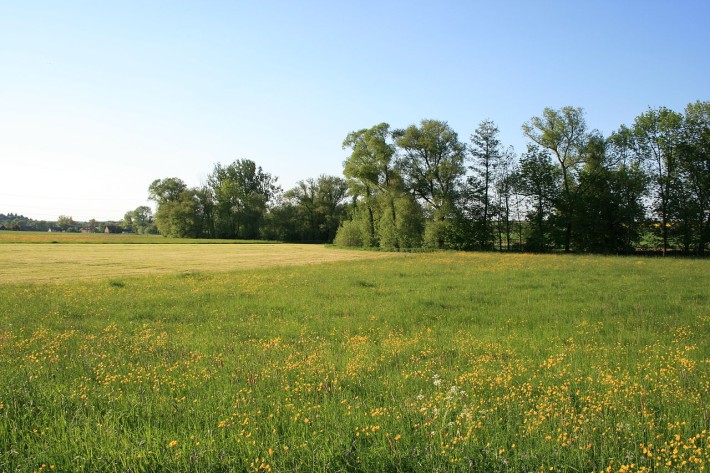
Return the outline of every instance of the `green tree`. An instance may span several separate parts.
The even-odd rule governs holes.
[[[481,229],[478,233],[480,248],[490,248],[494,241],[491,220],[493,206],[494,176],[503,159],[503,152],[498,134],[499,130],[493,121],[484,119],[470,137],[471,143],[470,151],[472,158],[472,165],[468,168],[474,172],[475,181],[480,189],[479,195],[481,208],[479,225]]]
[[[300,182],[293,188],[287,191],[283,195],[281,203],[272,209],[272,213],[278,216],[278,220],[271,223],[283,228],[275,230],[277,235],[286,240],[292,240],[331,243],[346,213],[345,201],[348,187],[344,179],[332,176],[321,175],[316,179],[310,178]],[[281,209],[288,209],[284,212],[280,212]]]
[[[124,231],[130,232],[134,232],[133,215],[133,211],[129,211],[124,214],[124,215],[122,223],[122,228],[123,226]]]
[[[698,101],[687,105],[684,115],[683,135],[679,151],[679,162],[681,187],[685,192],[685,198],[681,200],[688,220],[684,241],[687,250],[693,244],[698,254],[703,255],[710,240],[710,102]]]
[[[201,189],[188,188],[186,184],[179,178],[167,178],[163,179],[156,179],[149,187],[149,199],[156,202],[157,207],[154,219],[155,227],[159,233],[165,236],[199,238],[203,236],[206,222],[204,196]],[[150,232],[154,228],[150,208],[146,206],[140,206],[129,214],[131,224],[139,226],[143,232]]]
[[[465,172],[465,145],[458,140],[458,136],[446,122],[434,120],[422,120],[419,126],[413,125],[394,133],[396,146],[403,152],[399,162],[405,188],[422,204],[427,217],[424,239],[426,245],[438,248],[461,247],[470,236],[469,222],[464,218],[458,205]]]
[[[60,215],[57,220],[57,226],[59,227],[64,231],[74,231],[77,224],[76,223],[71,216]]]
[[[513,209],[516,204],[514,197],[514,177],[517,171],[516,156],[512,147],[503,151],[501,158],[494,174],[494,183],[496,203],[496,212],[498,216],[496,232],[498,236],[498,242],[499,250],[503,251],[503,235],[505,235],[505,246],[507,250],[511,250],[511,237],[512,233],[511,216]]]
[[[436,218],[444,220],[446,211],[452,208],[455,201],[457,192],[465,172],[464,164],[465,154],[465,146],[458,140],[458,136],[449,126],[446,122],[434,120],[422,120],[419,127],[412,125],[403,130],[398,130],[395,134],[396,145],[402,150],[404,154],[400,162],[406,185],[414,194],[418,198],[423,200],[437,216]]]
[[[521,157],[519,174],[515,178],[516,191],[527,199],[531,208],[527,215],[528,227],[526,238],[526,247],[533,251],[543,252],[549,249],[553,240],[551,236],[552,228],[551,220],[560,195],[559,179],[562,171],[552,164],[549,152],[534,144],[528,144],[527,151]]]
[[[669,248],[669,238],[673,209],[677,204],[678,176],[678,149],[681,143],[683,116],[666,108],[662,107],[658,109],[650,109],[636,118],[631,129],[634,150],[639,160],[644,163],[651,179],[654,216],[659,224],[662,243],[662,249],[664,256]]]
[[[606,253],[627,253],[633,251],[635,242],[638,241],[640,226],[643,221],[644,213],[641,198],[645,190],[645,176],[638,166],[628,166],[620,154],[614,153],[614,140],[606,140],[599,133],[592,133],[582,150],[585,166],[580,170],[575,202],[573,243],[576,249],[587,252]]]
[[[574,218],[573,214],[574,206],[574,188],[576,184],[576,177],[581,164],[581,149],[585,144],[587,138],[586,125],[583,109],[568,106],[558,110],[545,108],[541,117],[533,117],[522,126],[523,134],[538,145],[551,151],[555,157],[561,170],[562,184],[562,193],[558,204],[561,223],[564,228],[563,244],[566,252],[570,252]]]
[[[210,192],[214,202],[214,207],[210,209],[214,216],[214,234],[220,238],[241,238],[252,239],[260,237],[260,228],[265,217],[269,203],[281,189],[276,185],[277,178],[264,171],[251,160],[237,160],[225,167],[218,163],[207,179]],[[210,198],[205,194],[203,199],[205,203],[209,202]]]
[[[149,187],[149,199],[154,201],[159,206],[165,202],[175,202],[179,199],[182,192],[187,189],[187,185],[179,178],[167,178],[163,179],[157,179],[153,181]]]
[[[160,204],[156,216],[156,223],[158,231],[164,236],[182,238],[198,238],[202,236],[202,232],[203,216],[201,212],[199,200],[195,189],[184,189],[175,199],[174,195],[171,199]]]
[[[151,208],[147,206],[140,206],[125,215],[130,217],[130,221],[133,231],[140,234],[148,233],[149,229],[153,223],[153,213]]]
[[[368,129],[362,129],[348,134],[343,144],[343,148],[349,148],[353,151],[344,163],[344,173],[350,194],[353,198],[353,207],[350,214],[351,220],[344,222],[339,230],[340,237],[336,239],[337,244],[348,245],[377,246],[385,248],[409,248],[420,245],[421,239],[422,217],[419,205],[404,185],[401,170],[395,161],[396,147],[393,141],[393,135],[388,124],[382,123]]]
[[[356,206],[364,208],[364,212],[356,212],[353,216],[360,216],[364,215],[367,219],[367,234],[364,239],[364,246],[375,246],[379,243],[376,233],[377,198],[382,193],[389,192],[398,176],[394,168],[393,158],[395,154],[395,147],[391,142],[392,133],[388,124],[381,123],[368,129],[363,129],[349,133],[343,142],[343,149],[350,148],[351,152],[350,156],[345,160],[343,173],[346,179],[349,191],[354,200]],[[393,201],[391,206],[392,218],[397,220]]]

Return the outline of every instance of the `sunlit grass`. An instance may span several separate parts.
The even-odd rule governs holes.
[[[708,405],[710,386],[710,279],[707,262],[658,259],[435,253],[391,258],[217,273],[197,272],[73,282],[0,286],[0,471],[144,471],[672,471],[701,471],[710,461]]]
[[[118,243],[129,244],[154,244],[158,243],[167,244],[252,244],[277,243],[256,240],[196,239],[165,237],[158,235],[120,234],[86,233],[42,232],[8,231],[0,231],[0,243],[49,243],[53,244],[70,243],[114,244]]]
[[[150,274],[198,272],[219,272],[237,270],[266,268],[276,266],[316,264],[326,262],[388,257],[395,256],[379,253],[345,250],[336,250],[319,245],[276,245],[270,244],[226,245],[152,244],[148,245],[120,244],[100,245],[67,243],[60,245],[17,244],[0,244],[0,284],[61,282],[71,280],[101,279]]]

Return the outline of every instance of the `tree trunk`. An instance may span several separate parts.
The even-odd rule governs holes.
[[[505,221],[506,237],[506,241],[507,251],[510,251],[510,241],[511,235],[510,226],[510,222],[509,213],[510,215],[509,199],[506,194],[505,201]]]
[[[489,205],[489,165],[486,161],[485,173],[484,188],[485,193],[484,196],[484,203],[483,226],[483,234],[481,240],[481,247],[484,248],[487,246],[489,236],[488,231],[489,233],[488,211]]]
[[[375,238],[374,220],[374,216],[373,211],[371,207],[368,202],[367,209],[368,209],[369,221],[369,226],[370,240],[369,245],[370,245],[374,244]]]
[[[564,196],[565,201],[564,208],[565,218],[566,222],[565,233],[564,249],[565,253],[570,253],[570,247],[572,230],[571,213],[571,192],[569,187],[567,167],[563,166],[562,168],[563,172]]]
[[[705,247],[708,241],[708,236],[710,233],[710,212],[705,222],[701,222],[699,240],[698,253],[701,257],[705,255]]]

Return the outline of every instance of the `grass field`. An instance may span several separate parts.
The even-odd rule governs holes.
[[[111,244],[87,244],[67,243],[59,245],[18,243],[0,245],[0,285],[12,283],[42,283],[94,279],[118,278],[129,276],[164,273],[219,272],[238,270],[250,270],[275,266],[302,265],[386,257],[385,253],[330,249],[319,245],[286,245],[278,244],[216,245],[161,244],[140,245],[119,243]]]
[[[185,268],[157,258],[145,266],[164,265],[170,273],[77,280],[67,276],[59,283],[4,281],[0,296],[0,471],[569,471],[703,471],[710,463],[710,273],[707,261],[695,260],[442,253],[434,253],[326,263],[318,265],[280,266],[212,272],[214,268]],[[188,251],[212,251],[208,245],[173,245]],[[46,247],[73,251],[72,245],[33,245],[40,252]],[[10,253],[0,244],[0,262]],[[163,259],[176,259],[176,253],[165,252]]]
[[[9,231],[0,231],[0,243],[50,243],[54,244],[67,243],[116,244],[118,243],[129,244],[213,244],[262,244],[266,242],[258,240],[241,240],[195,239],[165,237],[158,235],[120,234],[85,233],[41,232]]]

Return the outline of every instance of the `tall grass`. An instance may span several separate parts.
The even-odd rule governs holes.
[[[0,471],[282,471],[701,471],[710,461],[708,402],[710,387],[710,279],[707,262],[632,258],[436,253],[395,258],[213,274],[207,272],[44,285],[0,285]]]

